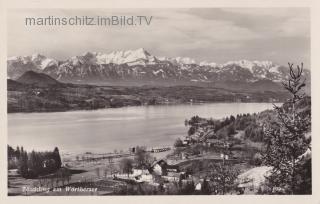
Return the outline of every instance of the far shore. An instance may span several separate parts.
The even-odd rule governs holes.
[[[116,107],[112,107],[93,109],[79,109],[59,110],[44,110],[25,112],[26,111],[20,112],[17,111],[13,112],[8,112],[10,111],[6,112],[11,115],[12,114],[22,114],[41,113],[63,113],[70,112],[87,111],[89,112],[94,111],[104,110],[113,109],[117,109],[135,107],[140,107],[167,106],[187,105],[196,105],[215,104],[227,103],[232,104],[237,104],[241,103],[246,104],[264,104],[268,103],[278,105],[280,105],[284,102],[258,102],[252,101],[246,102],[242,102],[228,101],[222,102],[212,101],[214,102],[209,102],[183,103],[167,103],[152,105],[132,105]]]

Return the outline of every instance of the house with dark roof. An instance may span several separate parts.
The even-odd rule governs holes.
[[[170,165],[165,161],[161,159],[161,160],[156,161],[151,165],[150,170],[149,168],[150,173],[154,173],[161,176],[165,176],[169,173],[167,172],[172,172],[179,173],[180,171],[179,166],[175,165]]]

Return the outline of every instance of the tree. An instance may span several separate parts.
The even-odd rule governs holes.
[[[16,156],[15,151],[11,146],[7,145],[7,151],[8,159],[13,157]]]
[[[55,172],[56,171],[61,167],[61,159],[60,157],[58,148],[57,148],[52,152],[38,152],[33,150],[32,152],[28,153],[21,147],[17,164],[16,165],[22,177],[27,178],[34,178],[43,175]],[[8,155],[8,160],[10,156],[11,155]]]
[[[56,161],[56,166],[58,170],[60,168],[62,164],[61,157],[60,156],[58,147],[55,147],[53,152],[55,163]]]
[[[21,152],[19,146],[17,146],[16,153],[17,158],[20,158],[20,154]]]
[[[190,195],[194,194],[195,190],[195,185],[193,180],[191,181],[187,181],[187,182],[183,187],[179,189],[179,194],[184,195]]]
[[[128,158],[123,158],[120,162],[120,167],[123,173],[126,173],[128,176],[129,178],[129,174],[132,172],[133,164],[133,160]]]
[[[191,126],[188,131],[188,135],[190,136],[194,134],[195,134],[196,130],[196,127],[192,126]]]
[[[174,147],[183,147],[184,146],[182,140],[179,138],[177,138],[174,144]]]
[[[206,195],[210,195],[211,191],[210,189],[209,182],[208,182],[206,177],[205,176],[201,189],[201,194]]]
[[[182,188],[183,185],[182,180],[182,174],[180,174],[179,179],[178,185],[180,189],[181,188]]]
[[[22,176],[23,177],[27,177],[28,173],[28,157],[27,152],[24,152],[22,147],[21,152],[21,153],[19,161],[19,171]]]
[[[96,169],[95,167],[96,174],[99,179],[101,175],[100,172],[100,168],[98,166]]]
[[[138,168],[146,168],[144,167],[148,168],[151,165],[152,159],[151,155],[146,151],[146,147],[140,147],[138,146],[136,147],[135,160]]]
[[[233,122],[235,121],[235,118],[232,114],[230,117],[230,121]]]
[[[236,181],[238,174],[239,176],[239,170],[227,164],[211,164],[212,170],[211,168],[211,172],[208,175],[208,177],[212,183],[211,188],[210,190],[215,194],[224,194],[229,191],[234,190],[236,187],[235,179]]]
[[[33,177],[37,175],[41,172],[42,168],[42,163],[40,159],[39,160],[39,156],[34,150],[29,154],[28,167],[31,171],[32,170],[33,175],[32,175]],[[29,176],[31,176],[30,174]]]
[[[245,137],[250,139],[251,140],[255,142],[259,142],[263,141],[263,131],[261,126],[256,123],[253,123],[251,124],[245,128]]]
[[[306,137],[305,134],[310,131],[311,121],[309,115],[300,114],[297,110],[297,103],[304,98],[304,94],[300,92],[305,85],[305,78],[303,81],[303,63],[294,70],[293,65],[289,63],[289,70],[290,72],[289,79],[283,83],[284,88],[290,93],[291,97],[282,107],[274,106],[277,116],[277,120],[267,125],[265,131],[266,153],[264,156],[264,161],[266,165],[273,167],[270,175],[267,179],[267,185],[271,188],[270,193],[275,193],[279,192],[287,194],[295,194],[299,192],[300,173],[303,169],[303,165],[299,158],[310,146],[311,139]]]

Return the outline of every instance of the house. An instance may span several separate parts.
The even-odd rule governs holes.
[[[190,144],[190,139],[186,139],[182,141],[182,143],[185,147],[186,146]]]
[[[180,153],[181,159],[188,159],[189,155],[186,153],[184,152],[182,152]]]
[[[167,172],[173,172],[177,173],[180,172],[179,166],[175,165],[167,165],[166,168]]]
[[[132,176],[135,177],[136,176],[149,174],[149,171],[144,169],[132,169]]]
[[[147,182],[149,183],[153,182],[153,177],[148,170],[142,169],[133,169],[131,174],[130,177],[134,177],[137,182],[139,183],[143,182]]]
[[[154,182],[154,178],[152,174],[150,174],[149,170],[141,169],[132,169],[132,173],[128,175],[129,174],[114,174],[113,177],[115,180],[119,180],[124,181],[130,183],[141,183],[145,182],[152,183]]]
[[[206,190],[202,188],[206,188],[204,182],[205,180],[207,183],[207,184],[209,187],[209,189],[212,184],[212,182],[208,179],[201,178],[195,181],[195,190],[197,194],[197,192],[199,193],[201,192],[199,191]],[[210,191],[211,190],[206,189],[209,191]],[[207,192],[209,193],[211,192]]]
[[[201,191],[202,186],[201,182],[200,182],[196,184],[195,189],[197,191]]]
[[[167,162],[161,159],[162,160],[155,161],[151,166],[149,170],[149,172],[157,175],[164,176],[168,174],[168,172],[173,172],[177,173],[180,172],[179,167],[176,165],[171,165],[167,164]]]
[[[153,174],[160,176],[164,174],[163,171],[163,169],[161,165],[157,163],[155,164],[153,164],[149,171],[152,175]]]
[[[172,182],[179,182],[179,177],[171,176],[163,176],[161,177],[165,180],[163,181]]]
[[[166,161],[162,160],[158,160],[153,163],[149,169],[138,169],[134,168],[131,174],[115,174],[114,177],[115,180],[121,180],[130,183],[141,183],[146,182],[153,185],[154,184],[159,183],[163,180],[169,182],[178,182],[180,178],[184,178],[186,177],[184,172],[180,172],[178,166],[172,165],[168,165]],[[182,177],[180,176],[183,175]]]
[[[55,161],[54,159],[47,159],[43,161],[42,164],[43,168],[50,168],[54,167],[56,162]]]
[[[181,180],[186,180],[188,177],[185,172],[168,172],[166,176],[162,176],[162,177],[165,181],[172,182],[179,182],[181,178]]]

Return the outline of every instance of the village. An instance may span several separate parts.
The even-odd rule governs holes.
[[[9,192],[13,194],[32,195],[54,195],[58,194],[73,195],[99,195],[130,194],[129,190],[133,194],[171,194],[178,194],[180,188],[181,194],[187,194],[191,193],[198,194],[202,194],[204,183],[209,181],[204,174],[198,174],[197,170],[192,170],[193,162],[208,160],[215,163],[236,162],[236,159],[230,158],[228,154],[222,155],[210,153],[203,150],[195,153],[189,153],[185,150],[199,144],[203,144],[208,147],[213,146],[227,148],[231,144],[221,142],[217,140],[200,141],[200,137],[201,130],[197,133],[183,140],[183,146],[177,147],[148,148],[142,147],[134,147],[125,152],[104,154],[95,154],[88,152],[81,155],[62,155],[62,169],[68,169],[71,171],[68,179],[62,182],[62,178],[53,174],[35,179],[23,179],[18,175],[17,170],[9,170],[9,185],[14,186],[19,185],[23,188],[9,188]],[[70,187],[77,188],[96,188],[98,191],[67,191]],[[42,191],[31,191],[31,187],[47,189]],[[144,189],[138,193],[134,189]],[[29,186],[30,188],[26,190],[23,186]],[[128,189],[128,186],[133,189]]]

